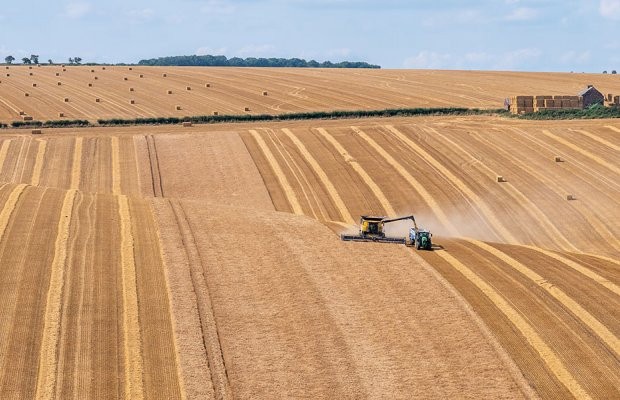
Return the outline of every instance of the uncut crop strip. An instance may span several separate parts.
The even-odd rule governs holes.
[[[259,133],[255,130],[249,130],[250,133],[259,146],[264,155],[277,178],[280,185],[291,207],[294,214],[303,215],[303,211],[294,191],[276,159]]]
[[[492,225],[492,228],[510,243],[518,243],[517,239],[510,232],[497,218],[495,214],[490,208],[487,203],[462,181],[443,165],[422,148],[397,129],[390,125],[386,125],[385,128],[416,153],[419,155],[445,178],[461,191],[465,197],[469,198],[476,208],[480,209],[483,219]]]
[[[440,251],[435,253],[465,277],[485,295],[501,313],[505,315],[512,324],[523,336],[532,348],[534,348],[547,367],[564,386],[578,399],[591,399],[590,395],[586,392],[568,370],[554,351],[545,342],[536,331],[518,311],[491,286],[465,265],[446,251]]]
[[[120,164],[119,141],[118,137],[115,136],[111,138],[111,148],[112,170],[112,194],[121,194],[121,185]]]
[[[83,138],[78,136],[75,140],[75,145],[73,158],[72,165],[71,176],[70,189],[79,189],[81,176],[82,151],[83,147]]]
[[[134,241],[132,231],[132,221],[127,196],[117,196],[119,217],[121,226],[121,257],[123,312],[123,332],[125,368],[125,393],[127,398],[138,399],[143,399],[143,363],[141,351],[141,338],[138,307],[138,297],[136,279],[136,267],[134,257]]]
[[[302,163],[296,161],[295,157],[273,129],[264,128],[263,130],[279,156],[284,162],[287,171],[293,175],[301,192],[301,195],[298,194],[298,199],[304,199],[311,213],[303,213],[310,216],[318,220],[329,220],[330,218],[326,209],[322,201],[322,197],[316,192],[316,186],[311,183],[307,175],[304,171]]]
[[[613,351],[620,356],[620,342],[616,336],[605,326],[580,305],[560,289],[518,261],[499,250],[482,242],[471,239],[464,240],[483,250],[493,255],[537,284],[558,301],[569,311],[583,322],[587,327],[604,341],[609,347]]]
[[[5,163],[9,148],[11,144],[12,140],[8,139],[4,139],[0,148],[0,173],[3,169]]]
[[[57,231],[58,232],[55,243],[54,257],[51,264],[51,273],[45,310],[37,380],[36,399],[53,399],[55,395],[58,360],[58,346],[60,332],[62,299],[64,283],[64,274],[66,269],[67,255],[69,251],[69,240],[70,228],[76,192],[72,190],[67,192],[64,199]]]
[[[512,184],[508,182],[499,186],[507,193],[519,204],[527,204],[525,208],[535,221],[543,224],[547,231],[551,233],[549,236],[558,247],[562,249],[578,250],[561,232],[549,219],[545,213],[533,202]],[[457,150],[468,157],[474,165],[478,166],[485,171],[488,178],[492,179],[500,175],[485,164],[479,161],[471,154],[461,146],[442,134],[434,128],[424,128],[434,136],[441,138],[449,143],[450,147]],[[501,153],[504,152],[498,146],[495,150]],[[481,138],[481,141],[488,142]]]
[[[530,163],[524,162],[522,158],[514,155],[508,150],[503,149],[478,133],[472,134],[479,142],[487,144],[495,153],[503,155],[507,158],[511,159],[520,169],[541,182],[548,188],[554,191],[560,197],[565,196],[565,190],[555,180],[548,177],[544,174],[539,172],[539,168],[532,167]],[[604,223],[600,219],[596,214],[595,210],[591,208],[589,204],[578,203],[572,205],[593,228],[601,237],[614,237],[614,235]],[[566,237],[552,224],[551,226],[555,228],[558,232],[553,233],[559,237]],[[581,251],[574,246],[571,243],[571,248],[576,251]],[[620,249],[615,243],[610,243],[615,248]],[[544,221],[544,219],[534,219],[538,221]],[[529,206],[528,209],[533,206]]]
[[[611,291],[620,296],[620,287],[607,279],[601,276],[592,270],[578,263],[556,253],[540,248],[533,246],[523,246],[538,252],[556,260],[571,268],[596,282]],[[610,258],[593,255],[596,257],[609,261],[619,263]]]
[[[434,212],[438,219],[449,232],[453,235],[457,235],[457,230],[429,192],[424,187],[421,183],[411,175],[404,166],[397,161],[383,148],[379,145],[364,132],[360,128],[351,126],[351,129],[363,139],[385,159],[410,185],[422,198],[430,209]]]
[[[164,193],[159,165],[159,161],[156,148],[155,140],[153,135],[146,135],[145,139],[147,143],[147,149],[149,160],[151,174],[151,178],[153,191],[155,197],[164,197]]]
[[[554,134],[548,130],[542,130],[543,134],[557,142],[562,144],[583,155],[598,164],[605,167],[615,173],[620,175],[620,168],[619,168],[613,164],[606,161],[592,153],[570,142],[569,141]]]
[[[345,162],[355,170],[379,201],[386,212],[388,216],[395,216],[396,213],[392,206],[380,188],[364,169],[346,150],[336,139],[323,128],[315,128],[337,151],[343,158]]]
[[[189,263],[191,280],[197,297],[197,303],[204,343],[208,359],[208,364],[213,385],[213,389],[216,399],[228,400],[233,398],[222,350],[214,312],[210,289],[203,270],[204,267],[200,253],[195,241],[195,236],[184,209],[179,201],[170,201],[169,203],[175,217],[179,231],[182,236],[186,254]]]
[[[33,169],[31,181],[31,185],[35,186],[39,186],[42,171],[43,167],[44,158],[46,150],[47,145],[47,141],[41,140],[37,140],[38,144],[36,159]]]
[[[577,132],[595,141],[616,151],[620,152],[620,146],[618,146],[589,132],[585,130],[576,129],[572,129],[572,131]]]
[[[337,208],[344,222],[347,223],[354,224],[354,220],[335,187],[323,169],[313,156],[310,153],[305,146],[292,131],[284,127],[282,131],[291,139],[302,155],[315,172],[326,189],[330,197]]]

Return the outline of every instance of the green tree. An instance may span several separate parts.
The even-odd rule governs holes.
[[[82,58],[78,57],[74,57],[74,60],[75,64],[80,64],[82,60]]]
[[[74,63],[74,59],[70,57],[68,60],[70,64],[73,64]]]
[[[12,55],[8,55],[10,56],[5,57],[5,62],[8,64],[12,64],[13,61],[15,61],[15,59]]]
[[[31,62],[34,64],[38,64],[39,62],[39,55],[32,54],[30,57]]]
[[[31,64],[31,62],[30,58],[26,57],[23,57],[22,60],[23,64]]]
[[[52,65],[53,63],[52,59],[48,59],[48,64]]]

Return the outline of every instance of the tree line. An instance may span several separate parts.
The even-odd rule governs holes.
[[[304,68],[365,68],[378,69],[382,67],[364,62],[356,62],[346,61],[334,63],[330,61],[320,62],[313,60],[308,61],[303,59],[295,58],[253,58],[255,57],[244,58],[234,57],[229,59],[225,56],[201,55],[192,55],[188,56],[174,56],[154,58],[152,59],[140,60],[138,64],[148,66],[203,66],[226,67],[281,67]]]
[[[26,65],[35,64],[39,64],[39,55],[32,54],[30,57],[24,57],[21,59],[22,63]],[[69,64],[74,64],[81,65],[82,57],[71,57],[67,60],[69,60]],[[5,63],[11,65],[17,59],[11,55],[5,56]],[[51,65],[55,63],[50,59],[46,62]]]

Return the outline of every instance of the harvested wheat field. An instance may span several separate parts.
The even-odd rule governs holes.
[[[31,69],[21,66],[11,66],[0,78],[0,122],[22,120],[22,113],[37,120],[58,120],[153,117],[224,114],[276,114],[309,111],[354,110],[421,107],[472,107],[497,109],[502,107],[504,98],[514,95],[575,95],[588,84],[593,84],[604,93],[620,93],[620,80],[610,75],[593,74],[529,73],[474,71],[370,70],[256,68],[134,67],[109,66],[105,67],[73,66],[62,67],[55,65]]]
[[[9,129],[0,137],[0,362],[0,398],[189,398],[616,398],[620,396],[620,183],[620,126],[615,120],[528,122],[491,117],[428,117],[248,124],[43,130],[42,136]],[[341,242],[338,233],[354,229],[360,214],[410,215],[434,233],[435,251],[422,252],[401,245]],[[94,72],[99,77],[143,75],[146,83],[152,70],[194,91],[203,90],[174,75],[191,69],[166,69],[167,77],[155,68],[116,68]],[[272,71],[248,69],[243,75],[208,69],[223,79],[249,79]],[[284,71],[280,82],[316,79],[317,71]],[[93,74],[85,68],[67,68],[77,81]],[[582,86],[566,74],[566,88]],[[399,235],[407,228],[398,225],[388,233]],[[331,82],[342,72],[325,71]],[[319,107],[336,107],[328,98]],[[405,78],[424,73],[403,71]]]

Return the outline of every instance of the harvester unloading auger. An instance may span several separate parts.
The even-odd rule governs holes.
[[[341,240],[346,241],[379,242],[403,244],[410,246],[414,246],[418,249],[432,250],[432,243],[431,239],[432,235],[428,230],[419,229],[413,215],[391,218],[376,216],[360,216],[360,227],[359,234],[341,234]],[[410,219],[413,223],[413,227],[410,228],[408,237],[392,237],[386,236],[384,229],[384,225],[388,223]]]

